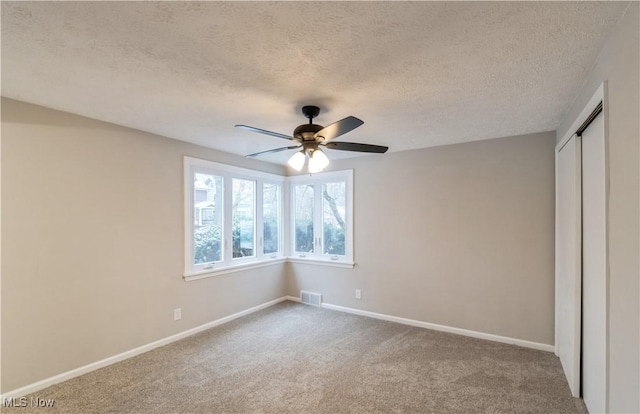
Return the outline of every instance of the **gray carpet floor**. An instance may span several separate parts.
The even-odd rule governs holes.
[[[185,339],[51,387],[28,396],[55,400],[54,408],[45,412],[87,413],[586,413],[582,400],[572,398],[557,358],[551,353],[424,329],[288,302],[284,302]],[[43,413],[45,409],[29,407],[2,410],[7,413]]]

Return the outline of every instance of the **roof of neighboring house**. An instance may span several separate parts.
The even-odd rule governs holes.
[[[204,208],[211,207],[211,208],[215,207],[215,202],[211,201],[204,201],[195,204],[195,207],[200,208]]]

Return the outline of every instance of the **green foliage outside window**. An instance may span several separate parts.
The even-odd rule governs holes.
[[[195,229],[194,234],[194,263],[196,264],[207,263],[221,260],[221,235],[220,226],[213,224],[209,224]]]
[[[233,257],[235,258],[249,256],[254,256],[254,251],[253,247],[254,241],[253,224],[253,220],[239,217],[234,217],[233,220],[232,234],[233,246]]]
[[[209,224],[195,229],[194,234],[194,263],[198,264],[214,262],[222,260],[221,242],[221,235],[220,226],[213,224]],[[251,220],[247,220],[235,219],[233,225],[233,257],[241,257],[253,255],[253,235],[252,230],[248,227],[253,225]],[[274,231],[277,231],[273,223]],[[271,251],[277,251],[277,247]]]
[[[296,219],[295,222],[295,233],[296,231],[295,240],[296,245],[295,250],[298,252],[313,252],[314,245],[313,238],[313,221],[310,219]]]
[[[263,218],[264,232],[263,238],[264,244],[264,253],[267,254],[274,253],[278,252],[279,248],[278,243],[279,243],[278,220],[277,216],[266,216]]]
[[[331,224],[325,223],[323,228],[324,236],[323,242],[324,244],[324,248],[323,250],[325,254],[336,255],[345,255],[345,235],[343,226],[338,226]]]

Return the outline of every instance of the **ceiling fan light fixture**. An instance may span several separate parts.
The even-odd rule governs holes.
[[[329,165],[329,160],[322,150],[316,149],[311,152],[309,162],[309,173],[316,173],[321,171]]]
[[[299,171],[303,168],[306,158],[304,151],[303,149],[302,151],[296,152],[293,156],[292,155],[288,161],[289,166],[297,171]]]

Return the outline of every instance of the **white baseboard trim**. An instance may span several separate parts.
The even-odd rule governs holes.
[[[515,345],[528,348],[550,352],[554,352],[555,346],[551,345],[524,340],[485,333],[431,323],[389,315],[340,306],[327,303],[321,303],[323,308],[379,319],[417,327],[429,329],[482,339]],[[299,298],[287,296],[287,300],[300,302]]]
[[[296,302],[301,302],[301,299],[298,297],[291,296],[287,296],[286,295],[285,300]]]
[[[152,350],[214,327],[231,321],[254,312],[261,310],[287,300],[296,300],[287,296],[279,298],[245,310],[213,321],[179,333],[153,342],[107,358],[60,374],[54,376],[0,395],[0,406],[5,399],[18,398],[28,394],[33,393],[53,385],[110,365]]]

